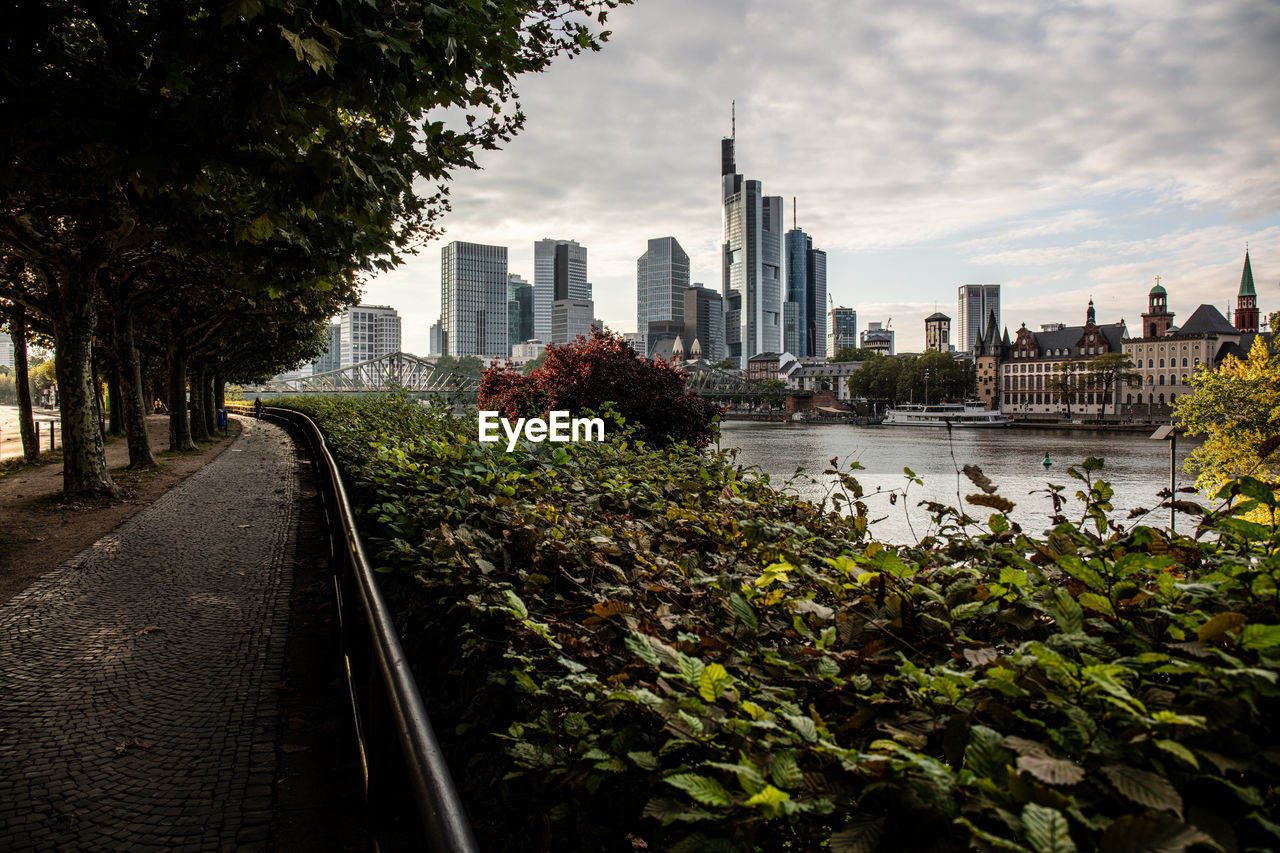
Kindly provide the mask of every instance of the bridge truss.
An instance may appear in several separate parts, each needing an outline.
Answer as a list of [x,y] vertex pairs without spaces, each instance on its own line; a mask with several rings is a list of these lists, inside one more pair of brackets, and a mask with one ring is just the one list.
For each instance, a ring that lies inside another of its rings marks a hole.
[[479,383],[477,379],[438,367],[435,361],[408,353],[397,352],[335,370],[294,379],[275,379],[247,391],[284,394],[335,393],[370,393],[404,391],[414,394],[474,396],[478,394]]

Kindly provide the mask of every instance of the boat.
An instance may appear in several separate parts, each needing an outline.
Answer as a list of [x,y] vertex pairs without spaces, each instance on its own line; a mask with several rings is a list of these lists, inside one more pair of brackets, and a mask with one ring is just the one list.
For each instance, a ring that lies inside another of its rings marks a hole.
[[911,404],[899,406],[888,410],[882,422],[884,425],[903,426],[967,428],[1005,428],[1011,425],[1011,418],[997,411],[987,409],[980,403],[967,401],[963,403],[942,403],[929,405]]

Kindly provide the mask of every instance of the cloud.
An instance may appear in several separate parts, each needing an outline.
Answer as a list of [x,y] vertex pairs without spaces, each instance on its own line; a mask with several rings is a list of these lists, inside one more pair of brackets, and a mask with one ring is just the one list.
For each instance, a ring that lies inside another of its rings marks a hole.
[[[436,263],[416,263],[373,282],[369,295],[433,319],[439,300],[438,248],[451,239],[507,244],[513,270],[532,278],[532,241],[546,236],[578,239],[587,247],[600,316],[620,330],[634,325],[634,263],[650,237],[674,235],[690,254],[693,278],[716,287],[720,279],[719,138],[729,132],[729,102],[736,99],[738,168],[772,194],[798,199],[799,223],[830,256],[832,294],[869,316],[889,316],[870,283],[898,288],[904,305],[953,305],[956,285],[965,281],[1005,281],[1007,308],[1051,319],[1087,291],[1125,302],[1125,319],[1141,310],[1137,297],[1160,269],[1200,298],[1223,285],[1212,273],[1240,263],[1244,239],[1253,240],[1255,264],[1280,268],[1280,242],[1269,236],[1280,221],[1280,87],[1275,86],[1280,3],[1178,0],[1157,4],[983,0],[970,3],[791,0],[783,6],[762,0],[646,0],[611,14],[614,37],[601,53],[561,62],[519,84],[528,125],[504,150],[480,155],[481,171],[457,175],[444,238],[425,250]],[[894,314],[900,349],[919,349],[928,308],[918,317]],[[406,339],[418,334],[424,351],[426,331],[406,324]]]

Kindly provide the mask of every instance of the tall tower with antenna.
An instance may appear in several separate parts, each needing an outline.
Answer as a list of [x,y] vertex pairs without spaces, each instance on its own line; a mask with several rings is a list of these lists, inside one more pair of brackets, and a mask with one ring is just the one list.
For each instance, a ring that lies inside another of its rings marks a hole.
[[749,358],[762,352],[779,351],[783,345],[783,288],[782,241],[785,216],[782,197],[763,195],[761,181],[746,180],[736,167],[736,101],[731,107],[731,136],[721,140],[723,225],[722,264],[722,290],[725,314],[725,341],[728,358],[734,358],[745,371]]

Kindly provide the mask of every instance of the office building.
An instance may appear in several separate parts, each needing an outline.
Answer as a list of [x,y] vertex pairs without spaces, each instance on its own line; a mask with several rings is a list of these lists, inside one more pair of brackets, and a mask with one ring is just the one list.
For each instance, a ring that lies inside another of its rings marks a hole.
[[[637,330],[644,336],[652,323],[684,323],[684,294],[690,288],[689,257],[673,237],[649,239],[646,252],[637,259]],[[652,344],[646,337],[644,355],[652,355]]]
[[725,306],[725,333],[727,354],[745,370],[750,357],[761,352],[776,351],[782,348],[783,297],[782,258],[783,209],[781,197],[763,195],[761,182],[745,179],[736,170],[734,137],[722,139],[722,173],[721,178],[723,213],[722,290]]
[[326,338],[327,342],[325,351],[310,365],[307,375],[319,374],[337,370],[341,368],[341,322],[328,324],[326,332]]
[[521,366],[537,358],[545,349],[546,344],[539,340],[534,339],[512,344],[511,360],[514,365]]
[[401,319],[397,311],[389,306],[367,305],[363,304],[346,308],[339,317],[340,367],[345,367],[401,351]]
[[950,328],[951,318],[940,312],[936,312],[925,318],[925,350],[929,351],[950,352]]
[[508,342],[511,346],[534,338],[534,286],[517,274],[508,274]]
[[0,334],[0,365],[11,370],[15,369],[15,358],[14,345],[11,337],[6,334]]
[[552,304],[551,324],[552,328],[551,342],[558,344],[570,343],[578,337],[591,337],[591,328],[594,318],[594,305],[592,301],[583,299],[557,299]]
[[884,328],[880,322],[871,322],[866,330],[861,333],[860,340],[860,346],[864,349],[870,350],[885,355],[891,356],[895,354],[894,339],[894,331]]
[[429,356],[438,356],[443,355],[442,321],[438,320],[429,326]]
[[828,313],[826,344],[826,358],[833,358],[845,347],[858,347],[857,326],[857,315],[854,309],[843,307],[832,307]]
[[442,254],[442,347],[444,354],[455,357],[475,356],[506,357],[510,352],[508,344],[507,248],[503,247],[455,241],[444,247]]
[[590,284],[587,279],[587,249],[576,242],[546,238],[535,243],[534,300],[534,337],[546,341],[554,340],[551,325],[552,304],[557,300],[567,300],[588,301],[592,299]]
[[1000,327],[1000,284],[967,284],[959,286],[958,295],[958,319],[956,349],[964,353],[972,353],[979,336],[988,324],[990,316],[994,313],[996,320],[996,326]]
[[[827,309],[826,252],[814,249],[811,237],[795,226],[786,236],[786,302],[784,306],[784,349],[803,357],[823,356],[826,352],[826,323],[823,318]],[[795,321],[788,323],[786,303],[794,303],[795,309],[790,309]]]

